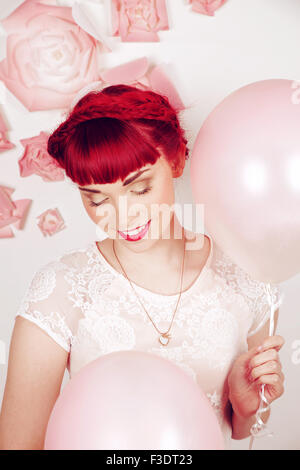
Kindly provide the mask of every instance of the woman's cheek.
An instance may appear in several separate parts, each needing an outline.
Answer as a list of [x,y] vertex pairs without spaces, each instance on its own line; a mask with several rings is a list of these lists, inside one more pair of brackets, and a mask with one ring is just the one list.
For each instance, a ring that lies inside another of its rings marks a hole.
[[87,202],[84,202],[84,206],[87,213],[91,220],[103,230],[104,224],[105,226],[106,215],[102,213],[103,214],[100,213],[99,208],[99,207],[94,206],[96,207],[90,206],[91,205]]
[[94,211],[95,213],[94,209],[88,206],[85,206],[85,209],[89,217],[95,222],[95,216]]
[[174,191],[173,182],[172,178],[165,178],[159,186],[160,190],[160,194],[158,195],[157,200],[159,200],[161,204],[167,204],[171,206],[174,202]]
[[168,233],[170,225],[170,221],[174,210],[173,205],[175,200],[174,195],[174,190],[173,185],[167,184],[165,180],[159,187],[160,189],[153,195],[152,210],[150,206],[149,212],[152,220],[150,228],[152,234],[151,238],[157,238],[157,233],[160,239],[163,234]]

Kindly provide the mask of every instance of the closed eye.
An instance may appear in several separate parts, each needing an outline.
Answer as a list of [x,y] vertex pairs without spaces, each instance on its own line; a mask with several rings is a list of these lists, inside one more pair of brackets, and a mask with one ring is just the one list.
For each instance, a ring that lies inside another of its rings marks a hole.
[[134,193],[138,195],[142,195],[148,193],[152,188],[153,187],[150,187],[146,188],[143,190],[139,192],[135,192],[133,191]]
[[[138,192],[139,191],[131,191],[135,194],[139,196],[143,195],[149,192],[152,188],[153,187],[148,187],[143,190]],[[95,203],[95,202],[90,200],[89,203],[90,206],[95,207],[95,206],[97,207],[105,203],[105,200],[100,202],[101,203]]]

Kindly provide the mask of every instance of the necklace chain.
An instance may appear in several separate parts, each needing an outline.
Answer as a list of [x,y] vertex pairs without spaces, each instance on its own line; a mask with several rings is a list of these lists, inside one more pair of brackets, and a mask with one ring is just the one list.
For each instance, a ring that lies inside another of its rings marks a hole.
[[181,273],[180,292],[177,301],[175,309],[173,313],[171,324],[166,332],[161,332],[154,323],[152,319],[149,314],[145,308],[138,295],[132,284],[131,280],[128,277],[115,251],[114,240],[113,238],[113,250],[116,258],[125,276],[129,282],[135,294],[138,299],[140,304],[155,328],[160,335],[158,339],[159,343],[164,346],[168,346],[167,345],[172,337],[169,333],[173,323],[177,309],[181,296],[182,292],[183,274],[184,270],[185,250],[185,237],[184,240],[184,249],[182,263]]

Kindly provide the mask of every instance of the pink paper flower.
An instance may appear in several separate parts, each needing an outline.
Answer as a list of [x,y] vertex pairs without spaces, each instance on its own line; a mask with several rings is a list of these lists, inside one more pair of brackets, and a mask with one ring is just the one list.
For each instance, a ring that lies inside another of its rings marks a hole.
[[1,115],[0,116],[0,152],[2,152],[4,151],[15,147],[15,145],[9,141],[6,137],[7,128],[5,123]]
[[74,96],[82,87],[98,78],[98,57],[102,44],[86,32],[73,20],[71,8],[53,5],[53,0],[43,0],[43,4],[36,0],[28,0],[23,3],[6,18],[1,22],[7,33],[7,56],[0,64],[0,78],[6,86],[25,106],[30,111],[44,110],[68,107]]
[[16,201],[12,201],[11,196],[14,191],[14,189],[4,186],[0,186],[0,238],[10,238],[15,236],[10,226],[12,224],[16,229],[21,230],[23,229],[25,220],[27,216],[28,209],[32,201],[31,199],[21,199]]
[[222,6],[226,1],[227,0],[189,0],[189,3],[192,4],[192,11],[210,16],[214,16],[214,12]]
[[113,36],[121,36],[122,41],[160,41],[156,31],[169,29],[167,12],[165,2],[165,0],[112,0],[111,6],[112,18],[112,32]]
[[184,109],[184,105],[170,77],[165,64],[162,64],[155,66],[150,70],[150,65],[147,57],[143,57],[106,70],[100,74],[101,77],[105,86],[121,83],[135,86],[141,89],[149,89],[166,96],[175,109],[180,110]]
[[18,161],[21,177],[25,177],[36,174],[42,177],[45,182],[56,181],[63,181],[65,176],[63,169],[61,169],[55,159],[52,158],[47,151],[47,144],[49,135],[42,130],[38,136],[20,140],[21,144],[26,148],[22,156]]
[[38,217],[38,222],[37,224],[44,236],[51,236],[65,228],[64,222],[58,210],[56,209],[48,209]]

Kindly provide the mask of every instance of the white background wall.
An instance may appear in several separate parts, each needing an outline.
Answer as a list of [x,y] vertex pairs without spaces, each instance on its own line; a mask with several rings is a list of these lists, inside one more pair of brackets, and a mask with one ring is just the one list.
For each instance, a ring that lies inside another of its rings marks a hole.
[[[160,43],[121,43],[118,38],[113,38],[113,53],[107,56],[103,66],[110,67],[146,55],[154,65],[165,61],[173,66],[173,78],[185,103],[194,107],[182,115],[188,134],[190,148],[203,121],[216,104],[232,91],[253,81],[275,78],[300,79],[299,47],[300,43],[300,0],[229,0],[212,18],[192,13],[182,0],[167,0],[171,30],[159,32]],[[0,401],[4,390],[8,351],[15,313],[34,271],[57,255],[71,248],[80,246],[97,237],[94,226],[83,209],[79,195],[69,182],[45,183],[36,175],[26,178],[20,178],[17,162],[21,155],[23,148],[17,140],[37,135],[41,130],[49,131],[60,122],[62,110],[47,112],[29,112],[8,92],[5,106],[0,107],[5,116],[9,129],[9,139],[17,145],[15,149],[0,155],[0,184],[16,188],[12,199],[29,198],[33,200],[25,228],[22,232],[15,231],[15,238],[0,240],[0,284],[1,288],[0,339],[6,356],[0,365]],[[286,299],[281,309],[278,331],[286,340],[281,356],[286,382],[285,394],[272,405],[270,427],[274,433],[273,439],[266,437],[255,440],[254,449],[300,449],[300,401],[300,364],[293,352],[293,343],[300,338],[300,274],[282,284]],[[36,226],[35,217],[50,207],[58,207],[68,228],[54,236],[45,238]],[[189,164],[187,164],[183,178],[176,183],[177,200],[181,202],[192,202],[189,186]],[[249,439],[233,442],[233,449],[247,449]],[[4,17],[10,0],[0,0],[0,17]],[[2,42],[1,56],[5,55]]]

